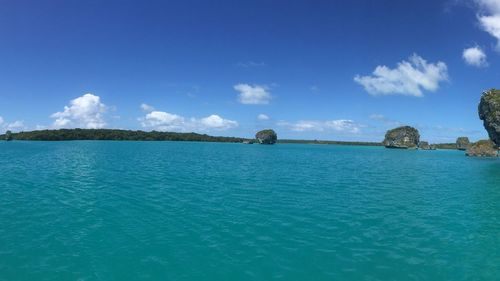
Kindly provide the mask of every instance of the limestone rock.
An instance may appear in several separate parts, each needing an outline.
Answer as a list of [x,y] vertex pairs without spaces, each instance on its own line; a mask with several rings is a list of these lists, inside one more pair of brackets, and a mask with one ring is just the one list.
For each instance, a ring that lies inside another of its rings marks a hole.
[[456,141],[457,149],[460,150],[466,150],[469,145],[470,145],[470,141],[469,141],[468,137],[458,137]]
[[430,150],[431,148],[431,147],[427,141],[420,141],[418,145],[418,148],[422,150]]
[[385,138],[383,142],[383,145],[388,148],[401,148],[406,149],[417,148],[419,143],[420,137],[418,130],[412,127],[408,126],[403,126],[387,131]]
[[260,144],[272,144],[276,143],[277,139],[277,135],[273,130],[269,129],[265,130],[264,130],[257,132],[256,136],[255,136],[257,140]]
[[495,143],[489,140],[481,140],[471,145],[467,148],[466,154],[467,156],[480,157],[497,157],[498,155],[498,148]]
[[481,98],[478,109],[479,116],[483,123],[485,128],[488,133],[490,138],[496,145],[500,145],[500,90],[492,89],[491,90],[484,92]]
[[6,130],[5,136],[5,140],[7,141],[11,141],[12,139],[12,134],[10,130],[8,130],[7,132]]

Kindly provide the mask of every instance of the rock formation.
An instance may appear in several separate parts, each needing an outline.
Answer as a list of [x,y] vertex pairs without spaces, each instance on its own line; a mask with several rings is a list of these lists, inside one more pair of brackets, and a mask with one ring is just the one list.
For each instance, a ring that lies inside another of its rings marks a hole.
[[490,140],[481,140],[471,145],[467,148],[466,154],[467,156],[480,157],[497,157],[498,155],[498,148],[495,143],[494,143]]
[[388,148],[401,148],[405,149],[412,148],[416,148],[419,143],[420,136],[418,130],[412,127],[408,126],[403,126],[387,131],[385,138],[383,142],[383,145]]
[[273,130],[269,129],[265,130],[264,130],[257,132],[255,137],[260,144],[272,144],[276,143],[277,139],[277,135]]
[[431,147],[427,141],[420,141],[418,144],[418,148],[422,150],[431,150]]
[[10,130],[8,130],[7,132],[6,130],[5,136],[5,140],[7,141],[11,141],[12,139],[12,134]]
[[458,137],[456,141],[457,149],[460,150],[466,150],[469,145],[470,145],[470,141],[469,141],[468,137]]
[[500,90],[492,89],[491,90],[484,92],[481,98],[478,109],[479,116],[483,123],[485,128],[488,133],[490,138],[496,145],[500,145]]

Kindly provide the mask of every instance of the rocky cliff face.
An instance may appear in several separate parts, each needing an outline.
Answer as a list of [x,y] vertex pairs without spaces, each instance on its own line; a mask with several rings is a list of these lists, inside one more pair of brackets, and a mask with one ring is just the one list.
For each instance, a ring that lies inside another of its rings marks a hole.
[[500,90],[493,89],[483,93],[478,109],[479,117],[483,122],[484,126],[488,133],[490,138],[496,145],[500,145]]
[[387,131],[383,144],[385,146],[388,148],[417,148],[420,138],[418,130],[412,127],[408,126],[403,126]]
[[458,137],[456,141],[457,149],[460,150],[466,150],[470,144],[468,137]]
[[470,145],[467,149],[466,154],[467,156],[480,157],[497,157],[498,155],[498,148],[495,143],[489,140],[482,140]]
[[273,130],[269,129],[265,130],[264,130],[257,132],[256,137],[257,141],[261,144],[272,144],[276,143],[277,139],[277,135]]
[[418,148],[422,150],[431,150],[431,147],[427,141],[420,141],[418,144]]
[[8,130],[7,132],[6,130],[5,136],[5,140],[7,141],[11,141],[12,139],[12,134],[10,130]]

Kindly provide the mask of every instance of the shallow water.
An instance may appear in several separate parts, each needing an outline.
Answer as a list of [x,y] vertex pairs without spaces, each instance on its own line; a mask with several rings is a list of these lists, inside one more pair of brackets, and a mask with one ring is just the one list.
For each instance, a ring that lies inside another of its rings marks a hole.
[[0,142],[0,280],[330,280],[497,280],[500,275],[500,160],[467,158],[460,151],[416,151],[390,150],[378,147],[359,147],[324,145],[249,145],[220,143],[75,141],[71,142]]

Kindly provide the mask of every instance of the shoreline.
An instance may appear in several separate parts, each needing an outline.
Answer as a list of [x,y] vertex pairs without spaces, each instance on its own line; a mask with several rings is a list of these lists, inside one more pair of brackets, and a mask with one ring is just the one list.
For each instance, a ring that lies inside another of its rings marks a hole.
[[[148,132],[139,130],[99,129],[59,129],[57,130],[40,130],[20,132],[11,134],[12,140],[17,141],[106,141],[184,141],[205,142],[228,143],[242,143],[252,141],[255,139],[247,138],[233,137],[213,136],[205,134],[191,133],[164,132],[152,131]],[[374,146],[378,147],[383,146],[382,142],[350,141],[320,140],[288,139],[278,139],[277,144],[308,144],[331,145],[358,146]],[[456,149],[456,144],[452,143],[443,143],[439,144],[435,144],[437,149]],[[1,134],[0,139],[6,139],[6,134]]]

